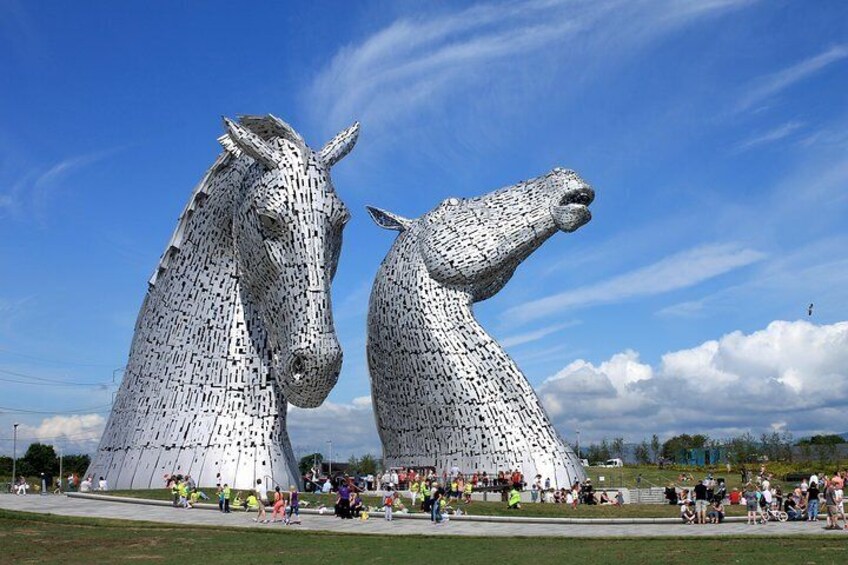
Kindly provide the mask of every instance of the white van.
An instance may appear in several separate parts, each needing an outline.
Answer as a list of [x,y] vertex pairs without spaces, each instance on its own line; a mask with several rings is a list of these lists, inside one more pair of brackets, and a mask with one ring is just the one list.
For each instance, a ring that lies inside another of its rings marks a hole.
[[613,458],[615,459],[609,459],[602,465],[600,466],[609,468],[610,467],[623,467],[623,463],[622,459],[618,458]]

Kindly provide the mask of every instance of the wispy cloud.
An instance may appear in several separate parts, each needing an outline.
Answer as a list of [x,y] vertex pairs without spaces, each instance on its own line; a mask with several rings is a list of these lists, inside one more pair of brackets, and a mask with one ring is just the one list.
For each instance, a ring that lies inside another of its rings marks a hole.
[[535,300],[509,308],[504,314],[504,318],[516,322],[524,322],[553,315],[567,310],[617,302],[635,297],[656,295],[692,286],[735,269],[757,262],[766,256],[761,252],[728,244],[697,247],[665,258],[651,265],[620,275],[599,283]]
[[842,44],[833,47],[817,55],[804,60],[794,65],[772,74],[760,78],[740,100],[736,108],[737,112],[743,111],[809,77],[827,67],[848,57],[848,45]]
[[504,347],[512,347],[526,344],[534,342],[556,333],[564,329],[577,325],[581,322],[575,320],[564,323],[546,326],[533,331],[506,337],[500,340],[500,344]]
[[774,142],[785,138],[805,125],[798,121],[790,121],[770,130],[740,142],[734,145],[734,152],[739,153],[743,152],[758,146]]
[[[411,116],[426,108],[438,108],[452,93],[472,87],[486,90],[493,80],[500,84],[523,83],[520,79],[531,65],[543,67],[548,75],[565,67],[573,68],[573,75],[597,67],[600,62],[632,54],[636,48],[698,19],[749,3],[744,0],[684,1],[641,1],[601,0],[589,3],[572,0],[537,0],[526,2],[507,2],[479,4],[460,11],[398,20],[359,43],[341,49],[326,68],[318,74],[307,93],[310,107],[320,109],[319,118],[327,132],[352,119],[366,121],[371,131],[402,115]],[[508,64],[520,58],[521,65]]]
[[58,190],[69,175],[82,168],[98,161],[114,153],[118,149],[113,149],[85,154],[67,158],[41,171],[31,171],[23,175],[7,190],[0,193],[0,216],[5,215],[20,216],[25,213],[31,213],[43,220],[46,209],[56,195]]

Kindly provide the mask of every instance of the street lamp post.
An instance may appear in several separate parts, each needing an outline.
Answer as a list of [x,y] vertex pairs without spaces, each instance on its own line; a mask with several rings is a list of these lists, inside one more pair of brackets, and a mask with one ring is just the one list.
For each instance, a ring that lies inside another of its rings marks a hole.
[[12,475],[12,483],[14,484],[17,478],[16,473],[16,447],[17,429],[19,425],[18,423],[13,423],[13,452]]
[[333,455],[332,454],[332,441],[327,439],[327,443],[329,447],[328,468],[328,476],[332,483],[332,459]]

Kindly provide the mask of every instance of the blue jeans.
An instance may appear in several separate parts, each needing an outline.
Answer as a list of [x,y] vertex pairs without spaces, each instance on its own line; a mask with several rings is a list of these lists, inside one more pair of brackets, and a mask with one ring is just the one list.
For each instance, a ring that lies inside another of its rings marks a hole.
[[818,499],[814,499],[809,501],[808,508],[808,518],[810,521],[817,520],[819,509],[819,503]]
[[438,523],[442,521],[441,508],[439,501],[433,501],[431,511],[431,521]]

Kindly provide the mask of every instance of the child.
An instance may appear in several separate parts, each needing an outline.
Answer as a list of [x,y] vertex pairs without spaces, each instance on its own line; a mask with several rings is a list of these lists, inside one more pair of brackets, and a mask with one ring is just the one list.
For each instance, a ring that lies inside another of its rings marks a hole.
[[758,502],[757,492],[751,483],[747,483],[746,489],[743,493],[743,497],[745,500],[747,512],[747,525],[755,525],[757,520]]
[[385,510],[385,517],[386,521],[392,521],[393,519],[392,513],[393,509],[394,501],[394,494],[391,489],[391,484],[383,497],[383,503]]

